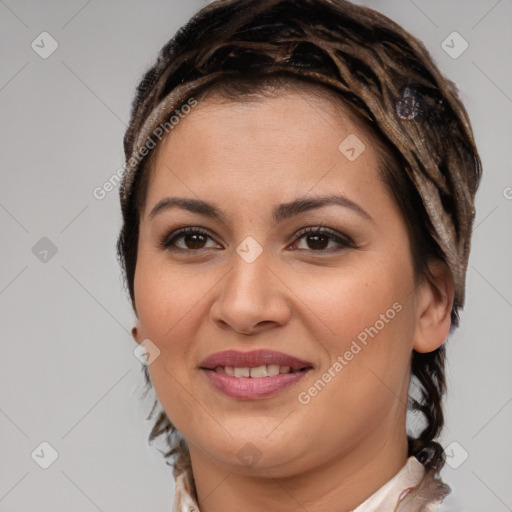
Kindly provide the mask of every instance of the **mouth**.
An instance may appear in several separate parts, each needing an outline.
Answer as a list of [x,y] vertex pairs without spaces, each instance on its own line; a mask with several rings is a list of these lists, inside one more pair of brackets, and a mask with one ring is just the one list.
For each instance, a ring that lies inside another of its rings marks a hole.
[[312,364],[284,353],[264,350],[250,352],[228,351],[215,354],[203,361],[199,368],[204,374],[214,389],[232,398],[250,400],[267,398],[276,394],[303,379],[306,374],[314,368]]
[[303,372],[313,367],[307,366],[297,369],[293,369],[289,366],[285,365],[281,366],[277,364],[270,364],[268,365],[263,365],[252,367],[217,366],[213,369],[209,368],[201,368],[204,370],[228,375],[229,376],[239,378],[263,378],[274,377],[281,374],[285,374]]

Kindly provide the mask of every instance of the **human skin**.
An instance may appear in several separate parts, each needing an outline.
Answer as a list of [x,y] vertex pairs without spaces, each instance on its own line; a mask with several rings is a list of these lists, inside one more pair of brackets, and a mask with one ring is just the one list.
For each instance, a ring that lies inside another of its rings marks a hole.
[[[427,280],[415,279],[406,223],[392,195],[378,174],[378,153],[371,135],[337,110],[328,99],[291,91],[249,102],[220,102],[213,97],[200,102],[159,147],[141,218],[134,286],[137,323],[134,336],[138,344],[148,338],[160,349],[160,355],[149,367],[152,383],[167,416],[188,441],[201,512],[217,512],[229,510],[348,511],[359,505],[399,471],[407,461],[406,410],[412,349],[426,353],[439,347],[448,336],[454,285],[445,264],[432,264],[435,287]],[[248,351],[258,349],[277,350],[310,362],[313,367],[299,382],[270,397],[258,400],[236,399],[216,391],[199,366],[207,356],[229,349]],[[307,405],[299,402],[298,394],[308,390],[351,345],[358,335],[377,321],[396,302],[403,307]],[[275,224],[271,214],[273,207],[303,197],[316,197],[341,194],[364,209],[371,219],[348,207],[332,205],[304,212]],[[151,208],[168,195],[211,202],[226,214],[226,223],[178,208],[166,209],[150,218]],[[306,236],[295,236],[301,229],[322,225],[353,241],[353,246],[341,246],[327,236],[323,250]],[[174,241],[174,250],[160,246],[162,238],[186,226],[204,228],[210,235],[205,239],[182,236]],[[337,148],[349,134],[356,134],[367,148],[355,161],[349,161]],[[247,263],[235,250],[250,235],[264,250],[252,263]],[[251,467],[236,455],[249,442],[255,446],[260,460]]]

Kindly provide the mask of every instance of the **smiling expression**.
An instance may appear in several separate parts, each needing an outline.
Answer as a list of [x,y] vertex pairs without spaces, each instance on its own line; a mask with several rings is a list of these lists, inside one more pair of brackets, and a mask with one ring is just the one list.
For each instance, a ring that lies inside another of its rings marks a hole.
[[[348,116],[341,116],[327,99],[290,92],[252,102],[218,102],[211,98],[200,103],[163,142],[158,151],[141,217],[134,287],[140,341],[148,338],[160,349],[160,356],[148,367],[154,388],[170,420],[187,439],[192,457],[211,457],[228,467],[244,468],[237,452],[250,441],[261,453],[260,465],[285,476],[366,445],[368,454],[404,431],[411,353],[417,332],[419,289],[415,280],[406,223],[388,187],[379,177],[380,155],[371,136]],[[289,379],[270,393],[257,394],[245,373],[247,359],[205,370],[203,362],[214,354],[230,350],[246,353],[256,350],[277,351],[308,363],[308,369],[293,381],[290,373],[250,380]],[[340,369],[334,365],[368,329],[374,334]],[[356,159],[347,158],[341,143],[354,134],[365,148]],[[331,378],[306,405],[298,399],[330,370]],[[401,310],[380,328],[374,326],[394,304]],[[219,386],[219,379],[232,388],[245,387],[243,394],[229,394]],[[226,366],[239,367],[238,375],[229,375]]]

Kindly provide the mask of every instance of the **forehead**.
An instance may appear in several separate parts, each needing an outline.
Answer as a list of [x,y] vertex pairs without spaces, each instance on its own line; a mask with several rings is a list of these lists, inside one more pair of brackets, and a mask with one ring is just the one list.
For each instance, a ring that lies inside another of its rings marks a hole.
[[161,144],[156,155],[147,192],[146,211],[171,190],[177,190],[191,197],[195,195],[214,195],[227,201],[229,197],[243,197],[243,191],[248,190],[247,196],[263,194],[264,198],[287,195],[294,197],[335,188],[358,190],[375,180],[381,157],[374,135],[340,104],[327,97],[309,93],[305,90],[287,91],[272,97],[261,97],[247,101],[229,101],[212,96],[201,101],[190,113],[186,115]]

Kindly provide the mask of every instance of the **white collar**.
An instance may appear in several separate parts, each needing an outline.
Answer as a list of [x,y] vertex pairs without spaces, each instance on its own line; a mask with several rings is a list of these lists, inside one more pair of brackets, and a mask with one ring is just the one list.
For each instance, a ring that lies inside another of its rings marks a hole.
[[388,511],[393,511],[403,498],[420,482],[424,475],[425,471],[425,467],[414,456],[410,456],[405,464],[399,472],[354,510],[353,512],[359,512]]

